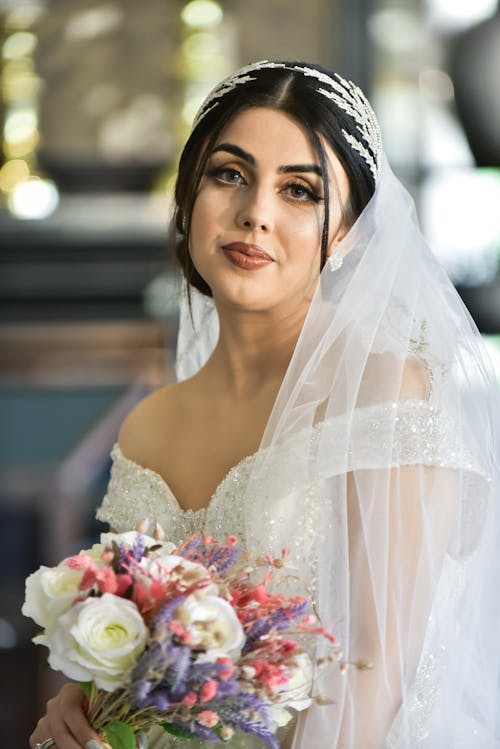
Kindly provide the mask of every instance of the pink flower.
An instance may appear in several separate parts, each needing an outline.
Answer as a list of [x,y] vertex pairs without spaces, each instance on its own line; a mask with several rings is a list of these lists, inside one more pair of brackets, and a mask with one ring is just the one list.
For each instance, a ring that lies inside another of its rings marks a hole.
[[218,724],[219,718],[218,714],[213,711],[209,710],[202,710],[196,718],[197,722],[204,726],[208,728],[212,728]]
[[80,553],[71,557],[66,560],[66,565],[72,569],[86,569],[95,567],[94,561],[88,555]]
[[268,688],[273,689],[280,685],[288,683],[289,678],[281,665],[269,663],[258,660],[251,664],[255,671],[255,678]]
[[118,587],[118,585],[115,572],[109,567],[105,567],[97,571],[96,576],[96,580],[99,590],[102,594],[107,593],[115,593]]
[[188,692],[184,697],[182,700],[182,704],[186,706],[190,706],[194,705],[197,701],[197,695],[193,692]]
[[201,701],[204,702],[210,701],[217,693],[218,688],[216,680],[210,680],[203,684],[200,694]]
[[117,587],[116,594],[119,596],[124,597],[125,592],[129,589],[133,582],[133,579],[131,575],[126,573],[122,573],[117,576]]
[[233,662],[230,658],[226,657],[219,657],[216,662],[218,666],[218,671],[219,677],[223,680],[228,680],[233,675],[234,671],[234,666]]
[[78,555],[77,557],[73,557],[69,566],[75,569],[83,569],[85,570],[80,583],[80,590],[85,590],[92,587],[96,584],[101,594],[108,593],[115,593],[118,588],[118,584],[115,572],[111,568],[107,567],[98,568],[90,559],[90,564],[84,566],[80,566],[80,562],[84,557],[84,555]]
[[81,590],[85,590],[92,587],[95,584],[96,580],[97,566],[93,565],[86,568],[81,580],[79,588]]
[[279,649],[285,656],[289,654],[298,647],[295,641],[288,639],[282,639],[280,645]]
[[177,637],[182,644],[188,644],[192,638],[191,633],[184,627],[182,623],[177,620],[170,620],[167,625],[168,629]]
[[145,612],[151,609],[151,602],[148,587],[141,581],[136,581],[133,590],[132,596],[132,600],[136,605],[138,609],[141,613]]

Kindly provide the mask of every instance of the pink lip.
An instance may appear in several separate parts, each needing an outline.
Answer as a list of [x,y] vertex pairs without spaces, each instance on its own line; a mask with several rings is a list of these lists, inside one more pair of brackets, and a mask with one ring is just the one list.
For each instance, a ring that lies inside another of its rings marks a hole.
[[260,259],[261,261],[273,262],[273,258],[259,246],[242,242],[232,242],[222,247],[223,250],[232,253],[240,253],[250,258]]
[[274,262],[273,258],[259,246],[242,242],[234,242],[223,246],[222,250],[225,256],[231,264],[246,271],[256,271]]

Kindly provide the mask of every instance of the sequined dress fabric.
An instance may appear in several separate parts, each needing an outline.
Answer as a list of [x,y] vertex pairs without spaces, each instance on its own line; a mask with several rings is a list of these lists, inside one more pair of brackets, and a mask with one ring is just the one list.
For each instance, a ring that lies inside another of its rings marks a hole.
[[[153,470],[141,466],[123,455],[119,446],[115,445],[111,453],[113,462],[108,489],[96,518],[107,523],[117,532],[127,531],[146,518],[158,521],[165,531],[167,539],[177,544],[193,533],[204,532],[222,540],[229,534],[235,534],[245,547],[245,502],[253,501],[246,490],[253,464],[261,451],[244,458],[228,472],[216,489],[206,508],[194,511],[182,509],[165,480]],[[477,469],[473,456],[465,456],[457,451],[453,421],[439,412],[427,401],[407,400],[395,404],[387,403],[358,410],[351,429],[358,446],[362,443],[365,467],[376,468],[381,445],[385,439],[390,439],[392,446],[392,466],[415,465],[444,466]],[[427,636],[410,697],[411,746],[417,749],[425,742],[427,725],[438,702],[440,652],[429,651]],[[442,613],[459,593],[467,578],[467,562],[446,556],[434,606]],[[258,488],[277,499],[262,522],[262,547],[266,548],[266,539],[272,540],[273,529],[283,511],[278,495],[280,480],[286,473],[287,461],[293,460],[293,445],[284,442],[282,457],[272,477],[272,486]],[[238,735],[224,745],[234,749],[262,749],[266,744],[251,736]],[[152,731],[148,749],[169,749],[180,745],[177,740],[161,732]],[[317,437],[317,427],[296,434],[293,439],[302,447],[307,444],[312,461]],[[327,425],[333,466],[336,460],[335,448],[339,431],[345,428],[340,419]],[[401,728],[397,715],[383,749],[397,749]],[[313,484],[308,491],[311,514],[321,512],[321,490]],[[193,740],[188,743],[194,749],[209,746],[205,742]],[[345,472],[346,466],[339,455],[339,472]],[[388,431],[395,422],[396,434]],[[429,632],[432,628],[432,613]]]

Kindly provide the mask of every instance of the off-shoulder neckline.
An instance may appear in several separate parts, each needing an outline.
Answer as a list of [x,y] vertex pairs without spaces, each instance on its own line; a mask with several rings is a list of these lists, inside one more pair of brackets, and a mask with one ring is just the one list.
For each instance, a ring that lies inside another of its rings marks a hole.
[[117,441],[112,448],[111,455],[114,460],[118,459],[124,463],[145,474],[153,477],[166,492],[173,502],[177,511],[183,515],[188,516],[194,516],[206,514],[210,508],[214,505],[228,483],[233,479],[234,475],[246,465],[254,460],[261,450],[260,448],[253,453],[245,456],[228,470],[216,487],[209,500],[206,506],[195,509],[182,507],[180,503],[168,483],[162,475],[153,469],[146,467],[134,460],[126,456]]
[[[236,473],[248,464],[254,461],[262,453],[266,451],[267,447],[260,447],[253,453],[245,456],[228,470],[214,490],[206,506],[197,509],[183,508],[168,483],[163,476],[153,469],[145,467],[136,461],[124,455],[118,442],[113,445],[111,455],[114,460],[117,458],[134,469],[152,477],[161,486],[171,499],[176,510],[183,516],[202,516],[210,510],[222,494],[227,484],[231,482]],[[436,411],[429,402],[413,398],[393,403],[384,402],[355,409],[359,416],[362,413],[367,416],[381,410],[403,409],[403,407],[411,407],[417,405],[431,411]],[[321,426],[331,422],[338,421],[338,417],[326,419],[313,426],[305,427],[298,432],[311,431],[315,432]]]

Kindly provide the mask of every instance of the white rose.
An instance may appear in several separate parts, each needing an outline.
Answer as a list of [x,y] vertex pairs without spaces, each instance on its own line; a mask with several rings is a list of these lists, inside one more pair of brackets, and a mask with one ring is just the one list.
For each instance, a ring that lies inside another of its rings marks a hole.
[[272,703],[269,707],[269,713],[272,725],[273,732],[274,730],[275,732],[277,728],[282,727],[288,724],[292,717],[292,713],[280,706]]
[[[50,568],[43,566],[29,576],[26,581],[25,601],[22,608],[22,613],[26,616],[31,618],[48,632],[52,631],[57,626],[59,617],[70,608],[75,598],[80,594],[79,585],[83,575],[83,570],[70,569],[63,560],[58,566]],[[46,644],[46,638],[43,634],[33,639],[40,644]]]
[[245,641],[245,637],[243,629],[232,606],[225,600],[217,596],[209,595],[202,597],[195,595],[190,595],[178,608],[175,613],[175,618],[180,620],[184,626],[192,635],[191,645],[203,648],[206,652],[199,656],[199,660],[213,662],[219,657],[228,656],[234,659],[238,658]]
[[310,706],[312,702],[310,695],[312,687],[313,677],[313,669],[311,661],[309,657],[306,653],[301,653],[295,656],[296,665],[291,672],[290,679],[287,684],[279,688],[284,690],[281,694],[282,704],[272,704],[270,708],[270,717],[274,724],[279,727],[286,725],[293,716],[286,708],[292,708],[298,711],[304,710]]
[[102,555],[107,548],[101,543],[96,543],[89,549],[80,550],[79,554],[88,556],[97,566],[101,567],[105,564],[102,558]]
[[218,593],[218,586],[211,579],[210,574],[203,565],[191,561],[177,555],[165,554],[154,554],[141,561],[141,566],[150,573],[153,577],[162,582],[166,582],[169,579],[171,571],[175,568],[179,569],[178,575],[183,580],[186,585],[205,580],[209,583],[198,591],[202,596],[207,595],[212,595],[216,596]]
[[296,666],[292,672],[291,677],[287,685],[287,706],[300,711],[309,707],[312,701],[310,696],[313,680],[313,668],[311,660],[306,653],[301,653],[295,656]]
[[90,598],[76,605],[60,618],[59,628],[49,637],[49,663],[53,669],[61,670],[67,677],[80,681],[94,681],[97,686],[107,691],[112,691],[126,681],[129,672],[136,662],[138,656],[144,649],[148,635],[148,630],[134,603],[107,593],[99,598]]

